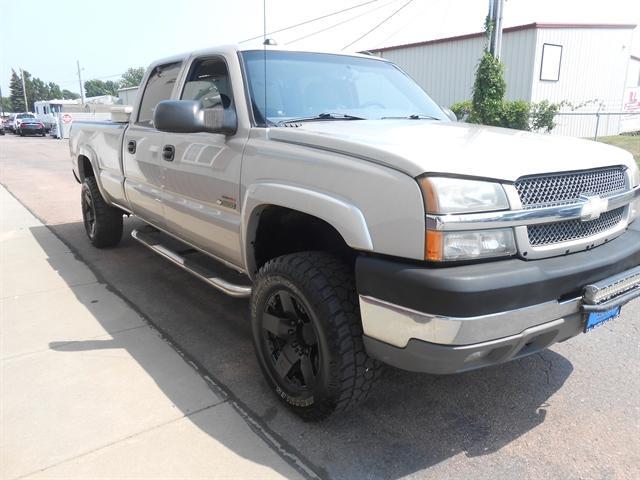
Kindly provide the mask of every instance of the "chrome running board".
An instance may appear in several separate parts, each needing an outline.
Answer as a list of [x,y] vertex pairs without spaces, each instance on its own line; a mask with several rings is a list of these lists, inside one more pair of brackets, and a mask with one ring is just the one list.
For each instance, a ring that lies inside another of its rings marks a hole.
[[161,243],[157,236],[161,232],[147,227],[143,229],[134,229],[131,233],[132,237],[146,247],[170,261],[176,265],[217,289],[230,296],[240,298],[246,298],[250,296],[252,290],[251,286],[247,286],[235,284],[221,278],[204,266],[190,259],[188,259],[171,249]]

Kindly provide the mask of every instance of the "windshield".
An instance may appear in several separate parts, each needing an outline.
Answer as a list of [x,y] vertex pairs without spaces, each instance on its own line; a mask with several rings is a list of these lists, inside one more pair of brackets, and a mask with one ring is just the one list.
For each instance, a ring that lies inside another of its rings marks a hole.
[[438,106],[414,81],[392,64],[381,60],[349,56],[318,53],[274,51],[256,51],[242,52],[254,114],[258,123],[264,125],[266,104],[266,117],[271,124],[293,119],[312,117],[328,113],[346,115],[368,119],[416,116],[447,120],[446,115]]

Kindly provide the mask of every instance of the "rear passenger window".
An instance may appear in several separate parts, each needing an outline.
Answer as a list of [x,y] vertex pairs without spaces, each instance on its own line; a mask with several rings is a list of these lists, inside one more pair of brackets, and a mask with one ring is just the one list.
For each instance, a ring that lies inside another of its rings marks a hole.
[[155,108],[160,101],[171,99],[171,94],[181,67],[181,61],[176,63],[168,64],[156,67],[150,75],[145,87],[142,98],[138,115],[137,124],[145,126],[153,126],[152,120]]
[[181,98],[184,100],[199,100],[205,109],[217,106],[222,106],[226,109],[231,103],[232,95],[228,71],[224,60],[216,58],[195,61],[186,82]]

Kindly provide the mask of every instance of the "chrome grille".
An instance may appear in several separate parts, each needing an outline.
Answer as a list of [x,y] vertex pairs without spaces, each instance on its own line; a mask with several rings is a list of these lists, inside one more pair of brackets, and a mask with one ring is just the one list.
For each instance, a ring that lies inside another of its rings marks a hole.
[[626,190],[626,175],[623,167],[610,167],[586,171],[524,177],[516,181],[515,185],[524,209],[578,202],[581,195],[598,195],[604,197]]
[[606,231],[618,225],[623,219],[625,207],[621,207],[604,213],[597,219],[589,221],[573,220],[547,224],[528,226],[528,235],[529,241],[532,246],[539,246],[556,244],[560,243],[593,236]]

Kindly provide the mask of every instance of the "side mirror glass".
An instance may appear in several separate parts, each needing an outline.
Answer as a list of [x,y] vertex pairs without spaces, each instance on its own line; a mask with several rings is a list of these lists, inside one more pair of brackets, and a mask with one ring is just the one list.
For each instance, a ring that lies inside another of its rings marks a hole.
[[161,131],[176,133],[192,133],[205,132],[232,135],[237,131],[237,117],[232,105],[225,109],[221,106],[204,109],[199,101],[187,100],[166,100],[158,103],[154,112],[153,121],[155,128]]

